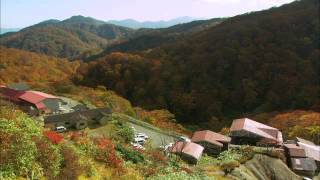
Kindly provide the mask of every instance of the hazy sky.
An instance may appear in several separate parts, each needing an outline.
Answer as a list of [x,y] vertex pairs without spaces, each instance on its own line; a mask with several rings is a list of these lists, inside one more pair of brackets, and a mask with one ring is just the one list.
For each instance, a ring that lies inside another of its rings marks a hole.
[[0,0],[1,4],[1,27],[9,28],[24,27],[49,19],[65,19],[74,15],[78,15],[89,16],[100,20],[123,19],[131,18],[142,21],[150,20],[152,21],[173,19],[174,18],[184,16],[209,18],[218,17],[227,17],[252,11],[267,9],[274,6],[277,6],[294,1],[292,0]]

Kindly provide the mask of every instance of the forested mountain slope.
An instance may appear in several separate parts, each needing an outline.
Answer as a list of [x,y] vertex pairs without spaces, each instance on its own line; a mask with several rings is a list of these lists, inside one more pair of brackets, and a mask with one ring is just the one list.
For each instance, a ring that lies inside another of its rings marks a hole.
[[63,21],[53,20],[49,20],[21,30],[21,31],[14,33],[10,33],[0,36],[0,44],[8,47],[17,48],[34,52],[47,54],[48,55],[59,57],[66,57],[72,59],[85,56],[99,51],[108,44],[119,39],[128,37],[134,30],[127,28],[105,23],[105,22],[82,16],[74,16]]
[[133,36],[118,43],[111,44],[101,53],[95,56],[88,57],[89,60],[93,60],[99,57],[102,57],[107,54],[113,52],[121,51],[122,52],[137,52],[151,49],[166,44],[172,43],[183,40],[187,37],[192,36],[192,34],[205,30],[217,25],[225,20],[225,18],[216,18],[208,20],[200,20],[182,24],[175,25],[167,28],[153,29],[140,29],[135,32]]
[[316,108],[320,101],[319,22],[318,18],[319,0],[300,0],[281,7],[242,15],[231,18],[212,28],[202,31],[174,44],[162,46],[142,55],[131,55],[118,53],[106,56],[79,69],[79,76],[75,79],[81,83],[93,86],[103,84],[128,98],[135,104],[150,108],[161,107],[166,108],[175,113],[180,121],[189,122],[194,122],[214,123],[218,120],[242,116],[248,113],[257,112],[266,112],[276,110],[305,109]]
[[26,82],[32,84],[45,84],[63,81],[67,81],[73,76],[80,64],[78,61],[71,62],[66,59],[62,59],[21,50],[10,48],[0,47],[0,84],[7,84],[19,82]]

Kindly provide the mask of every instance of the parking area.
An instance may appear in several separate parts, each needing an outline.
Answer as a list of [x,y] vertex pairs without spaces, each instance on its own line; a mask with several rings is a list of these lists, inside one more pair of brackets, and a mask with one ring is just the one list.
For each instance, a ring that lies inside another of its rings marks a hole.
[[138,134],[139,132],[144,133],[151,139],[151,143],[152,147],[156,148],[160,146],[163,146],[172,142],[175,142],[177,138],[178,137],[164,133],[159,132],[154,130],[150,128],[139,125],[132,122],[129,122],[130,126],[134,127]]

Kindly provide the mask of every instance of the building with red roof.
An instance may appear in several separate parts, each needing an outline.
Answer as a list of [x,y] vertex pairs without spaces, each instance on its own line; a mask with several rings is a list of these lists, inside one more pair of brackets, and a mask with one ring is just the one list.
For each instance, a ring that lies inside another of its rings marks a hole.
[[200,145],[192,142],[188,142],[178,141],[171,147],[170,152],[180,155],[182,159],[190,163],[195,164],[196,164],[202,155],[204,149],[205,148]]
[[201,145],[204,147],[204,152],[208,154],[215,155],[219,154],[221,151],[229,149],[228,148],[228,144],[230,143],[231,139],[230,137],[208,130],[204,130],[202,131],[198,131],[194,132],[193,137],[192,135],[191,141]]
[[21,107],[32,115],[37,115],[45,113],[45,114],[49,113],[53,113],[59,109],[59,105],[60,99],[57,97],[52,95],[37,91],[29,91],[17,90],[9,87],[3,86],[0,87],[1,93],[7,100],[8,100],[12,101],[21,105]]
[[57,97],[52,95],[37,91],[25,91],[24,93],[19,96],[20,101],[25,102],[23,103],[31,105],[30,108],[30,112],[33,112],[34,114],[34,109],[35,107],[38,112],[35,113],[39,114],[46,113],[44,114],[51,113],[52,113],[58,110],[59,109],[59,105],[60,99]]
[[230,130],[231,135],[232,139],[231,143],[236,144],[240,144],[259,145],[281,145],[283,141],[282,134],[278,129],[271,127],[266,125],[247,118],[243,118],[241,119],[235,119],[232,124]]
[[0,91],[1,93],[4,97],[6,99],[13,102],[18,102],[20,101],[19,98],[24,92],[25,91],[21,91],[13,89],[10,88],[2,85],[1,87],[0,85]]

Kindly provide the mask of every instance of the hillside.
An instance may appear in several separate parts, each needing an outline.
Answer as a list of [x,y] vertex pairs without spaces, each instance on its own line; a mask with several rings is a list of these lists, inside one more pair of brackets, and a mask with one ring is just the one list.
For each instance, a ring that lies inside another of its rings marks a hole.
[[275,158],[266,156],[267,155],[256,155],[253,158],[234,170],[232,172],[230,176],[230,177],[235,178],[257,180],[265,180],[274,179],[285,180],[289,179],[296,180],[302,180],[302,178],[293,173],[280,159]]
[[152,49],[158,47],[162,45],[173,43],[183,40],[186,38],[191,36],[196,33],[210,28],[220,23],[226,19],[223,18],[216,18],[209,20],[199,20],[181,24],[175,25],[167,28],[155,29],[140,29],[135,32],[133,36],[129,38],[118,43],[111,44],[101,53],[90,57],[87,59],[92,60],[99,58],[97,57],[102,57],[108,53],[120,51],[121,52],[138,52]]
[[53,20],[45,21],[30,27],[25,28],[15,33],[10,33],[0,36],[0,45],[8,47],[16,48],[44,54],[53,56],[73,59],[77,58],[101,51],[101,49],[110,43],[129,36],[134,30],[127,28],[105,23],[105,22],[82,16],[74,16],[63,21]]
[[[132,55],[115,53],[101,58],[95,62],[90,63],[88,67],[80,68],[82,75],[77,81],[91,86],[104,85],[114,90],[129,99],[136,105],[140,105],[149,108],[166,108],[175,114],[180,122],[199,123],[207,127],[208,124],[228,124],[226,120],[251,113],[255,113],[296,109],[318,109],[320,101],[320,85],[319,78],[320,74],[319,53],[319,21],[316,19],[320,2],[313,0],[302,0],[276,8],[242,15],[230,18],[218,25],[209,29],[192,35],[184,40],[168,45],[158,47],[150,52],[138,55]],[[222,127],[214,125],[218,129]]]
[[5,83],[9,83],[20,82],[22,81],[34,84],[46,84],[68,80],[72,76],[73,76],[80,64],[78,61],[70,62],[66,59],[61,59],[49,56],[43,55],[21,50],[11,48],[1,47],[0,45],[0,84]]

